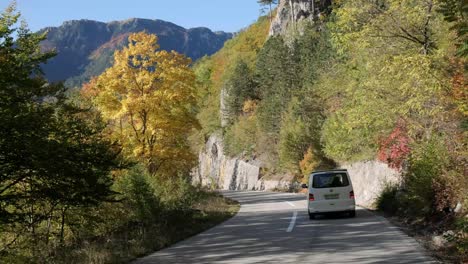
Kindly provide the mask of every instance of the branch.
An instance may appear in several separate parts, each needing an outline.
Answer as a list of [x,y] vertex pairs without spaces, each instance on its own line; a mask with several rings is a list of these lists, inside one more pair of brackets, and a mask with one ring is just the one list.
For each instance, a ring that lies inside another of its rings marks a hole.
[[24,175],[26,176],[23,176],[14,181],[13,182],[2,189],[0,190],[0,194],[2,194],[9,189],[15,185],[19,183],[25,179],[28,175]]
[[133,112],[131,111],[129,112],[130,116],[130,123],[133,129],[136,136],[136,138],[138,141],[138,142],[142,143],[141,142],[138,131],[135,125],[133,116]]

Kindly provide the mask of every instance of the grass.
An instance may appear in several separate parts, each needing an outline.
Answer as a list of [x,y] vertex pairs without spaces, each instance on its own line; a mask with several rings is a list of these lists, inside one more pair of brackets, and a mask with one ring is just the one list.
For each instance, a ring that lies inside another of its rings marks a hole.
[[113,264],[126,263],[139,257],[141,257],[170,246],[213,227],[225,221],[235,215],[238,211],[240,207],[238,203],[222,196],[217,193],[202,191],[197,203],[192,206],[191,210],[185,211],[177,211],[167,212],[165,220],[155,219],[155,224],[147,227],[137,223],[129,223],[112,233],[102,237],[97,238],[92,241],[85,241],[69,250],[62,250],[61,256],[54,258],[58,261],[52,263],[62,263],[79,264],[83,263],[96,264],[112,263]]

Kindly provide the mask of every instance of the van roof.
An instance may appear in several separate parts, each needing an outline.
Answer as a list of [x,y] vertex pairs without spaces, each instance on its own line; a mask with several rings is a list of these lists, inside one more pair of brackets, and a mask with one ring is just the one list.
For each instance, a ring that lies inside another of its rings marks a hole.
[[347,172],[347,169],[335,169],[331,170],[325,170],[313,171],[312,174],[322,173],[331,172]]

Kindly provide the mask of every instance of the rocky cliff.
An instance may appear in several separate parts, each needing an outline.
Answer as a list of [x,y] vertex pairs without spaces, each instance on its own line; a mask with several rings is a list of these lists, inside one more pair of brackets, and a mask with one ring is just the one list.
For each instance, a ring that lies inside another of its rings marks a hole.
[[302,21],[312,21],[319,17],[323,14],[328,12],[332,2],[331,0],[319,0],[321,1],[313,0],[280,0],[279,4],[277,8],[277,13],[271,25],[270,36],[275,35],[285,35],[291,27],[293,28],[301,24]]
[[204,149],[199,154],[199,165],[193,173],[193,183],[205,186],[209,186],[213,188],[228,190],[273,190],[277,189],[286,190],[297,188],[298,183],[293,183],[291,177],[287,176],[281,176],[272,178],[264,177],[260,174],[261,162],[257,160],[244,160],[240,158],[231,158],[224,155],[224,145],[222,139],[219,135],[214,134],[207,141]]

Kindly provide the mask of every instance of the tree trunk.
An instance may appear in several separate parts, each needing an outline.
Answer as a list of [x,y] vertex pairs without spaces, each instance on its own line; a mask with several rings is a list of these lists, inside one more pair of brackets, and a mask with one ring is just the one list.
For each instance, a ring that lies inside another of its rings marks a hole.
[[46,239],[46,245],[50,244],[49,243],[49,239],[51,227],[51,222],[52,214],[51,212],[48,216],[47,220],[47,224]]
[[429,26],[432,15],[433,3],[433,1],[429,1],[428,3],[427,14],[426,22],[424,26],[424,30],[423,32],[424,38],[423,43],[423,53],[424,55],[428,55],[430,51],[431,45],[430,33]]
[[314,21],[315,19],[315,0],[310,0],[311,8],[311,20]]
[[269,7],[270,11],[269,14],[270,22],[270,26],[272,23],[272,4],[270,1]]
[[61,219],[60,236],[60,243],[63,247],[64,243],[64,230],[65,220],[65,216],[67,209],[66,207],[62,209]]
[[291,22],[294,28],[295,28],[295,19],[294,8],[294,4],[292,0],[289,0],[289,2],[291,13]]

